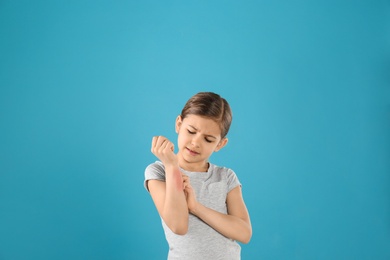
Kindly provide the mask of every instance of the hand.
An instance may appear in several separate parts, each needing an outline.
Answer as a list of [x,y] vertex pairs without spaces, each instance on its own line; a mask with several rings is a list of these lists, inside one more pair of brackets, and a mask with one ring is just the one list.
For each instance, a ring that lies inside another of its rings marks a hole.
[[172,165],[176,165],[178,164],[176,155],[174,152],[174,144],[171,142],[166,138],[162,136],[154,136],[152,140],[152,144],[151,151],[165,166]]
[[184,174],[182,175],[183,181],[183,187],[186,198],[188,209],[190,213],[195,214],[197,204],[199,203],[197,202],[195,192],[190,183],[190,180],[188,176]]

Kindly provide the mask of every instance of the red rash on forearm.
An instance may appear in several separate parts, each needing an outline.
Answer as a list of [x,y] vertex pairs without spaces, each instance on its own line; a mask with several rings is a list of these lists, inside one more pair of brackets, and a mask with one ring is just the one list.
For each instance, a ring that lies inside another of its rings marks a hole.
[[174,170],[173,175],[175,186],[176,189],[180,191],[184,190],[183,189],[183,181],[181,173],[179,169],[175,169],[177,170]]

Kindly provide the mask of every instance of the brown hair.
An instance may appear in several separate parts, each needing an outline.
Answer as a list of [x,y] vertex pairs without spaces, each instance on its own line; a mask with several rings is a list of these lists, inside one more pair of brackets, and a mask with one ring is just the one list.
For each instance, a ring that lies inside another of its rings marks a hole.
[[182,120],[187,116],[192,114],[209,118],[215,121],[220,126],[221,132],[221,138],[226,137],[230,127],[232,120],[232,114],[230,106],[226,100],[219,95],[215,93],[211,92],[199,92],[190,98],[187,102],[182,110],[181,115]]

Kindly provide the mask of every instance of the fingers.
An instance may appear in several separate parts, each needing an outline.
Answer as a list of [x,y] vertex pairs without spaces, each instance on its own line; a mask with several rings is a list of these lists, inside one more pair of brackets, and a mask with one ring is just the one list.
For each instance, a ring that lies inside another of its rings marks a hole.
[[155,148],[157,143],[157,142],[159,138],[159,136],[154,136],[152,140],[152,147],[151,147],[153,151],[154,146]]
[[167,139],[166,137],[162,136],[154,136],[152,140],[152,144],[151,151],[165,166],[170,165],[177,165],[177,157],[175,153],[174,152],[174,144]]
[[153,148],[161,148],[163,144],[167,142],[167,139],[165,137],[161,136],[155,136],[154,138],[153,136],[152,147]]
[[190,179],[187,175],[183,174],[182,173],[183,185],[183,190],[187,191],[192,190],[192,185],[191,187]]
[[166,138],[162,136],[154,136],[152,140],[152,144],[151,151],[154,153],[158,152],[162,152],[166,150],[174,151],[174,144],[172,143]]
[[183,189],[187,189],[186,188],[189,184],[189,177],[187,175],[183,174],[182,173],[183,185]]

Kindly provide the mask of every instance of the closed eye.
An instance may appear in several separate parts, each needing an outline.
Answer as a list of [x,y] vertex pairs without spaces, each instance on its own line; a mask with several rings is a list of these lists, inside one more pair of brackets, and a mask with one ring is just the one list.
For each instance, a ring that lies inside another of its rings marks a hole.
[[195,134],[196,132],[188,130],[188,133],[191,134]]

